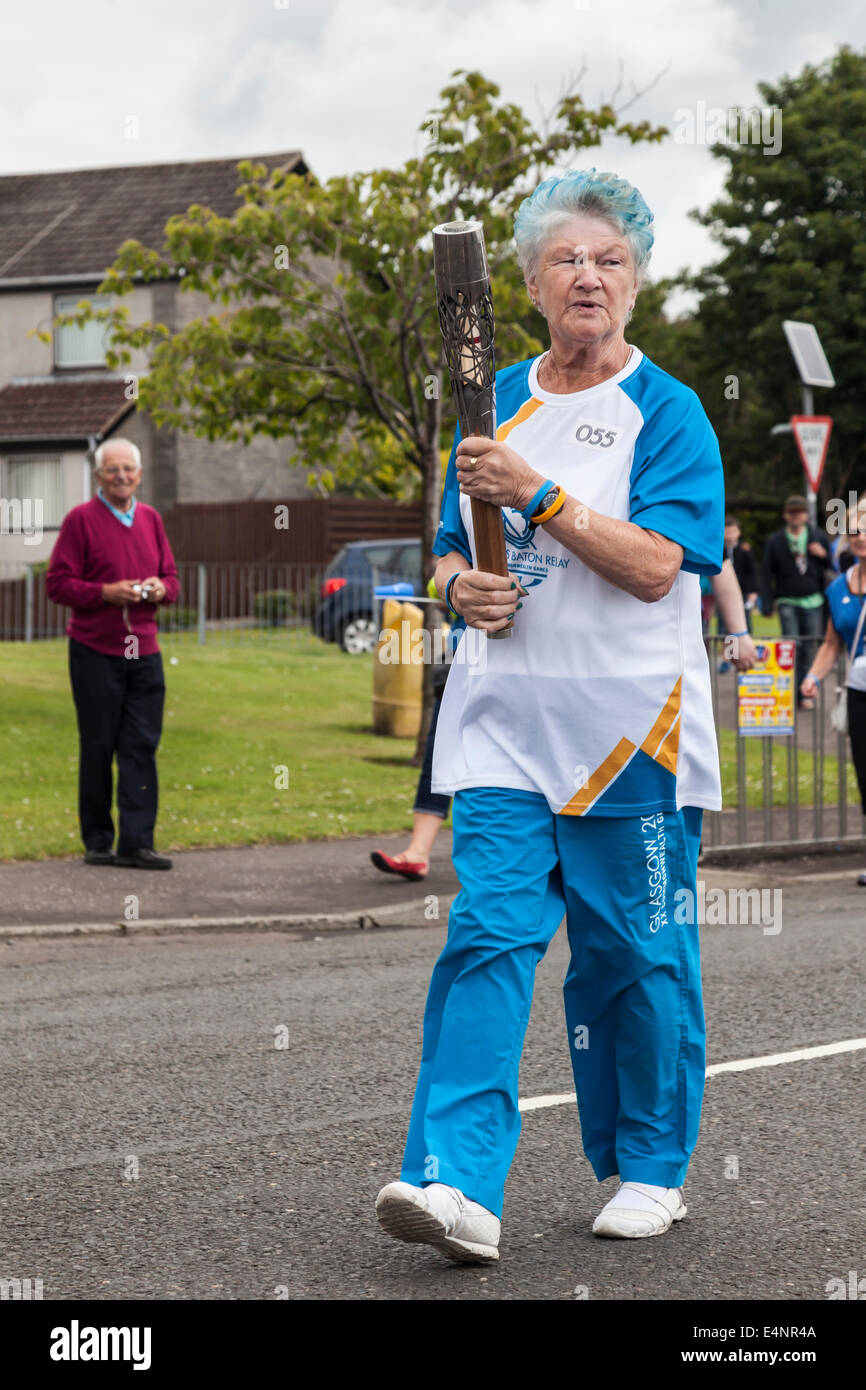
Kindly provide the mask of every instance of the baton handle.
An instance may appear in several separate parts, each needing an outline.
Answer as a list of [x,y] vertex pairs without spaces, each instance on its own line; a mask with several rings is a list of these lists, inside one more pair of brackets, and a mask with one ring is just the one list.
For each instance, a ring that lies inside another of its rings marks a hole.
[[471,509],[477,560],[479,570],[507,577],[508,570],[501,508],[481,499],[471,497]]
[[[482,499],[471,496],[470,502],[478,570],[507,578],[509,573],[501,508]],[[487,634],[493,640],[510,638],[512,634],[510,626]]]

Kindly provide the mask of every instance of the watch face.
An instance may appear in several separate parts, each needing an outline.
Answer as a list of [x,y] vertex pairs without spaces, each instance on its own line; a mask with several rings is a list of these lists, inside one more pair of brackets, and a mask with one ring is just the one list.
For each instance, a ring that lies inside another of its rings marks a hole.
[[537,509],[538,514],[542,513],[556,501],[559,493],[559,488],[557,487],[550,491],[545,495]]

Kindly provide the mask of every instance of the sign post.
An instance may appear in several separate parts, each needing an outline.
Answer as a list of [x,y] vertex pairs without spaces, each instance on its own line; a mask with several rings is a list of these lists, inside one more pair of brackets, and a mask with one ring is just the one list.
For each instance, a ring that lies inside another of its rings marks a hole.
[[[807,478],[807,495],[810,524],[817,525],[817,494],[832,422],[828,417],[815,417],[812,387],[832,388],[836,383],[825,354],[815,325],[800,321],[784,320],[782,327],[801,379],[802,399],[802,415],[790,419]],[[808,433],[808,462],[806,447],[798,437],[796,421],[813,428]],[[812,472],[813,462],[821,448],[817,479],[813,483]],[[815,429],[819,422],[825,433],[820,438]]]

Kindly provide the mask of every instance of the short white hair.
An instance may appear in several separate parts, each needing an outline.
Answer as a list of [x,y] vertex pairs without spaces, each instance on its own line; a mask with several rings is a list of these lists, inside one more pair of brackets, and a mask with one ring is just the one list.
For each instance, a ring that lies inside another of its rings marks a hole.
[[136,467],[141,471],[141,454],[137,445],[128,439],[120,437],[114,437],[102,442],[95,451],[93,465],[94,471],[101,471],[104,454],[111,446],[124,445],[131,451]]

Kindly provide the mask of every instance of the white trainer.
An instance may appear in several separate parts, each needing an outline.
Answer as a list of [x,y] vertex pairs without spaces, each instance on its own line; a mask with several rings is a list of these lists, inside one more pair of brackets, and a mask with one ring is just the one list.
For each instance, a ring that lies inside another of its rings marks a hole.
[[[636,1238],[654,1236],[666,1232],[674,1222],[685,1218],[687,1211],[681,1188],[661,1189],[654,1187],[632,1182],[625,1182],[596,1218],[592,1228],[594,1234],[605,1237]],[[632,1204],[628,1201],[628,1193],[639,1194],[638,1203]]]
[[376,1202],[376,1213],[382,1229],[392,1237],[410,1243],[422,1243],[431,1245],[453,1260],[470,1263],[495,1262],[499,1257],[500,1220],[486,1208],[468,1198],[457,1188],[436,1182],[422,1188],[398,1180],[380,1190]]

